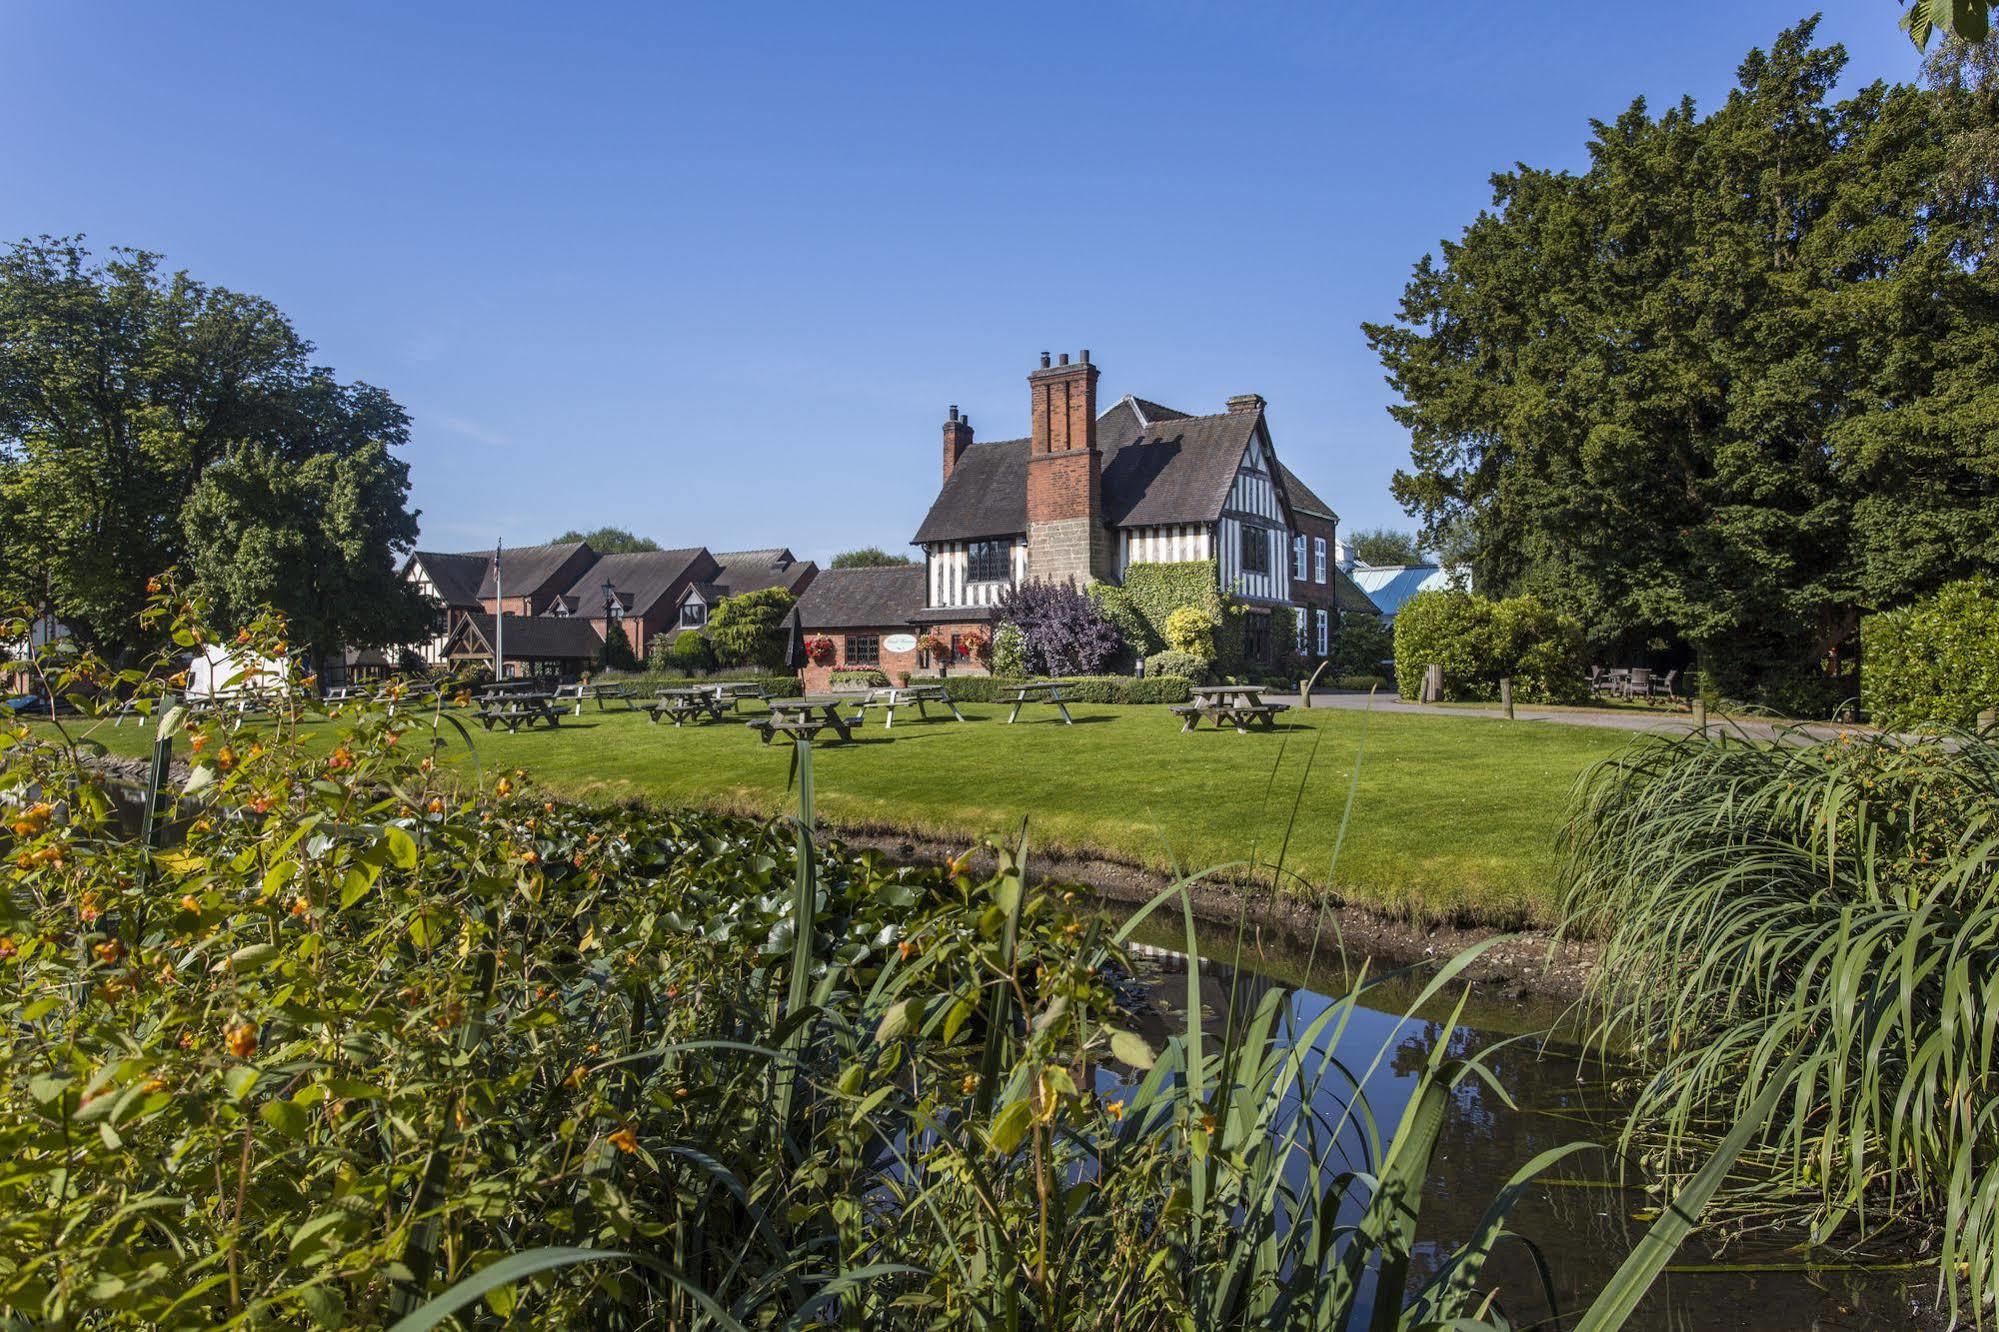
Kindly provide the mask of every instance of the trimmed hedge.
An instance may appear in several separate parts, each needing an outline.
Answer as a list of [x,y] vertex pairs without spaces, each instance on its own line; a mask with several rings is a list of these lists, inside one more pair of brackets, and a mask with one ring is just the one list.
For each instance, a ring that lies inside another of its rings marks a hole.
[[1584,637],[1580,623],[1531,596],[1496,600],[1452,588],[1419,593],[1406,603],[1396,618],[1394,632],[1396,677],[1401,696],[1412,700],[1420,696],[1424,672],[1432,662],[1443,666],[1445,699],[1451,700],[1496,698],[1499,680],[1510,676],[1520,699],[1559,702],[1579,700],[1587,696]]
[[[1094,704],[1131,705],[1184,703],[1191,699],[1191,681],[1175,676],[1137,678],[1125,676],[1062,677],[1069,701]],[[987,703],[1010,701],[1010,692],[1028,680],[990,676],[953,676],[942,681],[956,702]]]
[[802,680],[794,675],[777,675],[762,673],[749,669],[727,669],[709,673],[692,673],[673,671],[649,671],[634,675],[605,675],[600,682],[629,684],[641,692],[661,688],[683,687],[691,683],[747,682],[758,684],[768,694],[774,697],[798,697],[804,693]]
[[887,687],[890,682],[886,674],[879,669],[865,668],[846,668],[832,670],[829,675],[829,682],[835,686]]
[[1861,696],[1869,718],[1884,727],[1907,728],[1925,724],[1972,726],[1980,710],[1999,707],[1999,583],[1982,576],[1942,586],[1937,593],[1901,608],[1865,617],[1862,622]]
[[1173,676],[1185,679],[1193,683],[1200,683],[1206,680],[1209,670],[1209,663],[1207,659],[1192,653],[1168,650],[1152,654],[1145,659],[1145,672],[1147,677]]

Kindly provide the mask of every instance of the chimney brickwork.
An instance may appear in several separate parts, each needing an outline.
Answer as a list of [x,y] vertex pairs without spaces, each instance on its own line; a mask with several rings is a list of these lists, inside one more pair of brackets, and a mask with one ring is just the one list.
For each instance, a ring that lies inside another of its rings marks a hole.
[[1086,349],[1073,365],[1066,353],[1052,366],[1048,354],[1043,352],[1040,368],[1029,374],[1032,423],[1026,483],[1028,533],[1027,576],[1035,581],[1065,581],[1080,586],[1112,575],[1112,546],[1103,522],[1101,459],[1096,436],[1096,388],[1098,373]]
[[942,480],[948,481],[965,451],[973,442],[973,431],[968,417],[961,417],[958,406],[952,405],[949,409],[949,416],[943,428]]

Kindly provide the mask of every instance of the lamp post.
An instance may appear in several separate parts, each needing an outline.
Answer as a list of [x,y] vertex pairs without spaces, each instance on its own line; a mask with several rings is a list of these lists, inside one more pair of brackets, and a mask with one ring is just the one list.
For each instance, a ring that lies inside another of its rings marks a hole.
[[602,584],[600,589],[604,606],[604,641],[603,664],[607,669],[612,665],[609,644],[612,631],[615,590],[613,583],[607,578]]

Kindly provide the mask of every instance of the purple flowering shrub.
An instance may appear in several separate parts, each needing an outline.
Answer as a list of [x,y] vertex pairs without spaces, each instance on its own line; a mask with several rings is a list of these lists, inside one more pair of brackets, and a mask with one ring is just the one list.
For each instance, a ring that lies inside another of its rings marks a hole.
[[998,620],[1018,626],[1025,638],[1024,665],[1029,674],[1042,675],[1092,675],[1101,673],[1125,646],[1123,638],[1090,597],[1067,583],[1028,582],[1006,590],[998,607]]

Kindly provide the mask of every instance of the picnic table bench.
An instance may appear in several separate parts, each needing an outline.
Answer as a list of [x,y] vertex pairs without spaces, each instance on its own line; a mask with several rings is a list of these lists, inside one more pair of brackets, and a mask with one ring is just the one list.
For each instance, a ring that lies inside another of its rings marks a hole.
[[626,710],[631,710],[638,706],[630,685],[612,683],[578,683],[556,687],[555,694],[556,698],[573,704],[572,713],[580,716],[584,700],[595,699],[600,712],[608,710],[610,701],[622,701]]
[[480,700],[473,714],[489,732],[497,725],[504,725],[510,734],[525,726],[531,729],[538,721],[553,729],[561,725],[553,694],[508,693],[500,696],[490,696]]
[[702,688],[661,689],[653,702],[637,706],[655,725],[669,718],[677,728],[687,721],[697,719],[720,720],[724,711],[721,704],[712,691]]
[[927,720],[927,704],[937,703],[948,709],[957,722],[965,720],[944,686],[937,684],[915,685],[871,688],[854,703],[857,709],[850,724],[864,724],[866,711],[871,707],[883,707],[885,711],[885,729],[892,729],[896,708],[913,703],[917,706],[920,718]]
[[1191,703],[1173,706],[1170,711],[1183,719],[1182,734],[1195,730],[1203,719],[1211,720],[1218,730],[1226,723],[1232,724],[1239,733],[1247,733],[1250,724],[1260,724],[1266,729],[1273,729],[1276,716],[1290,706],[1264,702],[1261,687],[1224,685],[1220,686],[1197,686],[1191,690]]
[[1053,706],[1059,710],[1064,723],[1073,725],[1073,719],[1066,706],[1067,698],[1064,685],[1059,682],[1034,682],[1015,686],[1010,699],[1001,700],[1013,704],[1006,724],[1014,724],[1024,704],[1035,703]]
[[848,723],[840,717],[840,708],[847,700],[839,696],[806,696],[799,698],[766,700],[770,710],[767,716],[750,719],[744,725],[757,732],[761,742],[768,745],[773,735],[785,734],[811,741],[823,729],[832,729],[844,743],[853,739]]
[[771,699],[763,686],[751,681],[720,682],[704,687],[713,694],[720,708],[730,711],[739,711],[742,704],[748,702],[759,702],[767,704]]

